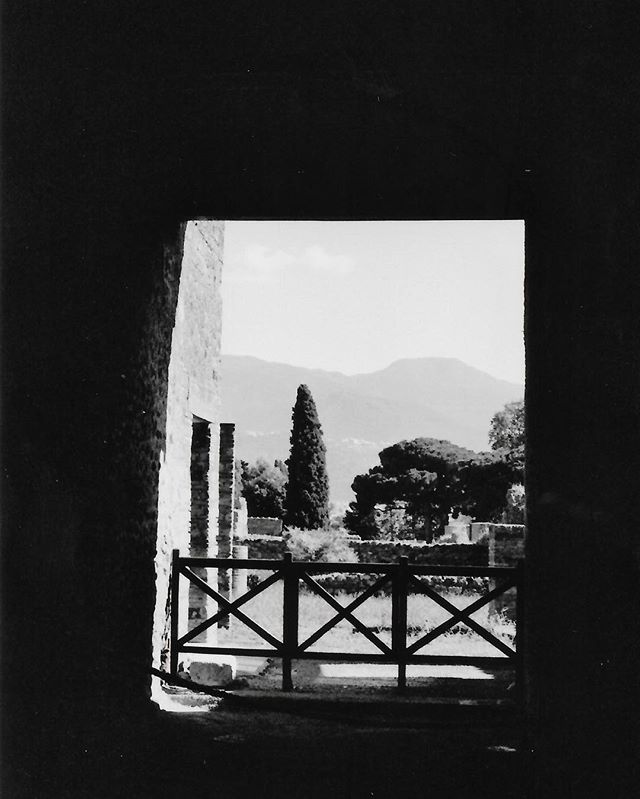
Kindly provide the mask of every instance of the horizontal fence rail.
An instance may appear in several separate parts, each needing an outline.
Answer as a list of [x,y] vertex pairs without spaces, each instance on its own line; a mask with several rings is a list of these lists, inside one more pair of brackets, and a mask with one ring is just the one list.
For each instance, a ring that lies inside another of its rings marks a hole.
[[[470,665],[493,669],[510,668],[515,670],[517,683],[521,688],[522,645],[514,649],[472,618],[472,614],[512,588],[517,588],[516,619],[516,640],[522,628],[521,619],[523,608],[523,561],[515,567],[456,567],[409,563],[407,557],[400,557],[397,563],[334,563],[294,561],[289,553],[279,560],[181,557],[178,550],[173,550],[171,579],[171,673],[177,677],[179,654],[220,654],[280,658],[282,662],[282,685],[284,690],[293,690],[292,661],[308,659],[338,662],[389,663],[398,665],[398,689],[405,689],[407,664]],[[421,649],[460,623],[464,624],[487,642],[500,654],[495,656],[457,655],[431,655],[420,653]],[[281,640],[244,613],[241,608],[271,586],[283,582],[283,603]],[[489,578],[491,587],[487,592],[463,608],[459,608],[423,581],[420,577],[456,577]],[[183,635],[179,635],[179,591],[181,577],[217,603],[218,611]],[[424,594],[449,614],[449,618],[412,643],[407,643],[408,625],[407,615],[408,597],[413,594]],[[239,597],[228,598],[196,573],[206,569],[273,571],[270,575]],[[232,616],[260,637],[267,646],[255,647],[227,646],[193,643],[195,639],[209,628]],[[370,654],[328,651],[309,651],[311,647],[342,620],[347,621],[378,650]],[[391,646],[387,644],[354,615],[354,611],[381,589],[391,593]],[[345,607],[329,591],[314,579],[314,575],[330,573],[366,574],[378,577]],[[299,599],[301,587],[320,597],[336,614],[303,641],[299,641]]]

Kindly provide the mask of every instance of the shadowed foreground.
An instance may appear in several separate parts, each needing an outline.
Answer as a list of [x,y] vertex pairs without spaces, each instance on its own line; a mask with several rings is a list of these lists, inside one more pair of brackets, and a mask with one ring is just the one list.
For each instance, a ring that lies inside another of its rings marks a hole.
[[165,712],[138,716],[135,721],[99,714],[91,707],[62,710],[56,718],[42,719],[36,735],[20,742],[20,772],[11,769],[9,789],[12,797],[146,797],[213,796],[236,797],[421,797],[437,790],[442,797],[521,796],[525,795],[513,715],[474,708],[425,708],[423,713],[402,713],[398,708],[362,710],[318,707],[283,702],[282,707],[294,712],[265,711],[258,704],[236,707],[225,700],[210,711],[189,713]]

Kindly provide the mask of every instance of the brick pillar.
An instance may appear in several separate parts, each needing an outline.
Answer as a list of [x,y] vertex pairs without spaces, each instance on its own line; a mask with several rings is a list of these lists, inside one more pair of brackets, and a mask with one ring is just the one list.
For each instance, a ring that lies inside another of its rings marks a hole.
[[[232,558],[233,544],[235,477],[235,425],[231,423],[221,423],[220,428],[219,465],[219,510],[217,543],[218,547],[218,558]],[[218,569],[218,590],[225,597],[231,598],[231,571],[226,569]],[[224,619],[220,626],[228,626],[228,619]]]
[[[194,420],[192,427],[191,462],[190,468],[191,480],[190,557],[205,557],[209,555],[209,521],[210,503],[209,480],[211,429],[209,422]],[[192,629],[203,621],[217,609],[216,604],[196,586],[189,584],[188,621],[188,630]],[[203,643],[208,641],[208,630],[193,639],[193,643]],[[208,581],[207,569],[198,569],[194,572],[202,579]]]

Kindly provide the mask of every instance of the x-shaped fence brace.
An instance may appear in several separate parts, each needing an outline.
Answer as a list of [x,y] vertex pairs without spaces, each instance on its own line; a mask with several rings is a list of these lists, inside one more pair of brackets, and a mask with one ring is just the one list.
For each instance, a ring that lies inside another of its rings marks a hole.
[[[251,559],[181,558],[178,551],[174,549],[171,585],[171,673],[177,673],[179,651],[236,654],[245,652],[258,656],[273,654],[282,659],[283,689],[292,690],[292,661],[299,658],[354,659],[371,662],[396,662],[398,666],[398,687],[402,691],[406,684],[406,666],[413,662],[468,662],[489,661],[497,667],[500,662],[515,662],[518,685],[521,681],[522,654],[520,645],[517,652],[472,618],[472,614],[513,587],[518,589],[517,617],[522,619],[522,562],[518,568],[447,568],[440,566],[429,567],[410,565],[406,557],[401,557],[398,564],[354,564],[353,569],[347,564],[293,562],[289,553],[280,561]],[[439,656],[420,653],[421,649],[462,622],[506,657]],[[506,579],[464,608],[458,608],[419,578],[446,574],[476,577],[502,577]],[[269,644],[272,649],[248,649],[233,646],[187,645],[223,618],[232,616]],[[219,611],[178,638],[179,579],[181,575],[217,603]],[[269,570],[273,573],[234,601],[223,595],[192,569],[209,568]],[[243,606],[280,580],[284,584],[282,641],[278,639],[242,611]],[[407,645],[407,601],[411,592],[423,593],[451,616],[413,643]],[[390,647],[355,616],[356,609],[391,582],[392,643]],[[377,654],[368,655],[344,652],[316,652],[309,649],[342,620],[346,620],[378,650]],[[335,571],[343,573],[376,573],[380,576],[345,607],[313,577],[311,573]],[[300,588],[301,584],[325,601],[337,613],[302,642],[298,644]]]
[[516,657],[516,651],[502,642],[485,628],[469,617],[472,614],[495,598],[516,585],[515,579],[509,580],[491,590],[464,608],[459,609],[435,591],[426,585],[414,575],[410,575],[410,581],[423,593],[451,614],[451,618],[440,624],[406,649],[408,655],[413,654],[457,624],[462,622],[504,654],[510,657]]
[[[409,579],[418,590],[451,614],[451,618],[443,622],[406,649],[406,655],[412,655],[459,623],[463,623],[508,657],[515,657],[516,652],[471,618],[472,614],[517,584],[513,579],[504,582],[462,609],[456,607],[437,592],[427,586],[415,575],[410,575]],[[228,615],[234,616],[279,651],[285,645],[241,611],[240,607],[283,578],[283,570],[278,570],[235,601],[230,602],[184,564],[179,572],[206,594],[215,600],[222,609],[178,639],[177,643],[180,648]],[[346,606],[341,605],[335,598],[305,571],[300,571],[299,576],[308,587],[336,611],[336,615],[295,648],[298,654],[307,650],[343,619],[348,621],[385,655],[393,655],[392,649],[366,627],[353,613],[356,609],[393,579],[392,574],[386,573]]]
[[186,566],[180,566],[180,573],[209,596],[215,600],[222,609],[191,630],[177,641],[177,646],[181,647],[223,618],[228,615],[234,616],[278,650],[282,649],[283,643],[279,641],[250,618],[238,609],[258,595],[267,588],[281,579],[284,575],[280,570],[275,572],[237,600],[231,602],[221,595]]
[[343,606],[307,573],[303,572],[301,576],[304,582],[317,594],[321,597],[332,607],[339,612],[308,638],[298,647],[299,652],[307,649],[343,619],[347,619],[350,623],[372,643],[386,655],[392,655],[392,650],[351,613],[393,578],[388,574],[384,575],[368,588],[347,606]]

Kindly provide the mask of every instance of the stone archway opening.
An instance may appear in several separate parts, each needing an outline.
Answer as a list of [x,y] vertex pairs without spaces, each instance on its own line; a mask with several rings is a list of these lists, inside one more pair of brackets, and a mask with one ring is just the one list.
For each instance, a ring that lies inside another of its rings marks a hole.
[[[223,521],[223,517],[231,517],[232,500],[230,505],[224,509],[224,501],[222,485],[222,477],[220,477],[220,488],[219,499],[220,503],[219,530],[222,529]],[[232,550],[230,537],[224,538],[220,537],[218,543],[218,548],[217,552],[220,557],[228,557],[232,555]],[[226,576],[222,571],[218,576],[221,592],[230,595],[230,586],[225,583]],[[328,268],[325,262],[320,263],[318,260],[318,253],[311,253],[316,260],[313,262],[314,268]],[[495,406],[490,408],[491,413],[500,410],[500,403]],[[223,471],[222,455],[221,455],[219,475],[222,475]],[[488,429],[490,419],[490,413],[488,413],[485,423]],[[343,268],[344,263],[339,260],[335,267]],[[267,557],[264,555],[254,554],[253,557]],[[367,558],[369,560],[378,560],[376,556]],[[277,264],[265,264],[265,266],[277,266]],[[486,565],[495,565],[485,560]],[[232,525],[229,523],[229,529],[232,530]],[[290,408],[286,408],[287,416]],[[227,411],[225,418],[230,415]],[[475,561],[472,565],[478,565]],[[522,246],[522,239],[519,244]]]
[[[178,242],[164,257],[180,259],[179,284],[171,342],[167,381],[165,445],[159,457],[157,543],[155,556],[156,592],[153,631],[153,667],[167,669],[170,629],[170,576],[172,551],[176,549],[194,556],[217,554],[219,444],[220,438],[220,395],[221,279],[224,227],[223,221],[197,219],[181,225]],[[197,625],[206,614],[209,601],[200,590],[182,585],[180,599],[181,613],[179,627],[181,634]],[[152,684],[152,698],[162,703],[163,696],[159,681],[154,677]]]

